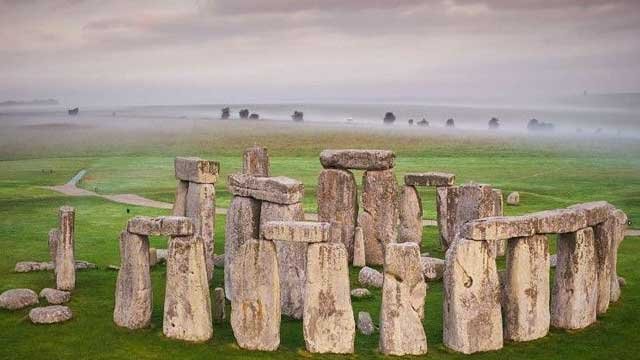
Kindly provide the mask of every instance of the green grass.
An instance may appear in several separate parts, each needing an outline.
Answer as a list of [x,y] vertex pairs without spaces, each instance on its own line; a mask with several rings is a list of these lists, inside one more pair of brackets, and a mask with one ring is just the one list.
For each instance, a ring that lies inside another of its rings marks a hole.
[[[526,139],[509,139],[423,136],[327,130],[318,134],[304,128],[297,129],[293,137],[291,129],[222,129],[196,124],[193,130],[169,136],[158,130],[147,130],[148,140],[136,141],[128,134],[112,138],[84,129],[81,139],[74,136],[74,128],[64,145],[32,132],[30,147],[13,140],[6,133],[0,134],[0,228],[0,291],[24,286],[37,291],[55,284],[52,273],[13,274],[12,270],[18,260],[47,260],[47,231],[57,223],[56,212],[59,205],[68,204],[77,207],[76,258],[97,263],[100,269],[78,272],[76,289],[69,305],[75,314],[74,319],[61,325],[35,326],[27,319],[28,309],[12,312],[0,310],[0,359],[48,358],[139,359],[283,358],[377,358],[378,335],[356,335],[356,354],[349,356],[320,356],[305,352],[301,322],[283,318],[280,350],[274,354],[240,350],[235,343],[228,320],[214,326],[214,338],[203,344],[190,344],[169,340],[161,336],[165,269],[163,264],[152,270],[154,293],[153,327],[145,330],[128,331],[116,327],[112,321],[116,272],[106,270],[106,265],[119,263],[118,235],[129,218],[138,214],[157,215],[167,211],[116,204],[100,198],[65,197],[39,187],[64,183],[81,168],[89,170],[81,186],[102,193],[135,193],[158,200],[172,201],[174,186],[172,158],[176,155],[197,155],[222,161],[222,176],[217,186],[218,206],[226,207],[229,200],[225,182],[226,175],[241,168],[241,150],[255,142],[269,146],[272,156],[272,173],[301,179],[306,187],[304,206],[307,211],[315,211],[315,188],[320,166],[317,157],[320,149],[334,147],[388,148],[397,151],[397,178],[410,171],[449,171],[456,174],[458,183],[469,181],[490,183],[506,192],[516,190],[521,192],[521,206],[505,208],[508,215],[567,206],[576,202],[604,199],[623,209],[636,224],[640,217],[640,162],[636,144],[562,143],[551,141],[536,143]],[[426,300],[425,326],[429,344],[427,358],[440,359],[555,359],[629,359],[638,357],[639,344],[640,272],[636,265],[640,260],[639,238],[627,238],[620,248],[618,271],[628,281],[621,300],[588,329],[576,332],[553,330],[546,338],[526,343],[507,343],[501,351],[467,356],[448,351],[442,344],[442,283],[431,283]],[[373,298],[353,301],[354,312],[369,311],[376,323],[380,305],[380,290],[373,290]],[[436,228],[425,228],[422,250],[441,257]],[[422,191],[426,218],[435,218],[434,191]],[[216,252],[221,253],[224,246],[224,216],[216,218]],[[222,285],[222,269],[215,272],[212,288]],[[152,238],[152,246],[166,248],[166,238]],[[357,286],[357,270],[351,269],[352,287]],[[26,136],[27,130],[19,130],[14,136]]]

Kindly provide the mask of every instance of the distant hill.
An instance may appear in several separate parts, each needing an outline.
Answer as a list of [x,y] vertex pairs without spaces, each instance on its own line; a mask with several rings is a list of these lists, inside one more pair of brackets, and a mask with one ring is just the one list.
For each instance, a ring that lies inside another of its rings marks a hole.
[[55,105],[59,105],[59,104],[58,100],[54,99],[34,99],[36,100],[20,101],[10,100],[2,102],[0,102],[0,106],[18,106],[31,105],[36,106]]

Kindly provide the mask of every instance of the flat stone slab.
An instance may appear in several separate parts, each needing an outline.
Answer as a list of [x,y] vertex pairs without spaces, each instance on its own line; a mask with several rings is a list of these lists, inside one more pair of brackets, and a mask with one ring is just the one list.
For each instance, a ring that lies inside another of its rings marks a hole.
[[10,310],[16,310],[24,308],[33,305],[38,304],[38,296],[33,290],[27,289],[10,289],[0,294],[0,308]]
[[148,236],[152,235],[159,236],[188,236],[194,234],[194,228],[193,223],[190,219],[186,217],[168,216],[154,217],[136,216],[128,221],[127,227],[127,231],[134,234]]
[[206,160],[196,157],[176,157],[174,163],[176,179],[186,181],[198,183],[207,183],[212,184],[216,183],[219,172],[220,164],[216,161]]
[[438,172],[428,172],[424,173],[409,173],[405,174],[404,179],[405,185],[412,186],[433,186],[437,187],[446,186],[453,186],[455,182],[455,174],[444,173]]
[[384,170],[393,168],[395,165],[395,155],[392,151],[386,150],[368,150],[347,149],[343,150],[325,150],[320,153],[320,162],[324,168],[352,169],[361,170]]
[[228,179],[229,190],[233,194],[239,196],[251,197],[255,199],[281,204],[294,204],[302,201],[304,194],[304,185],[298,180],[283,176],[273,177],[260,177],[244,174],[231,174]]
[[516,237],[527,237],[536,234],[535,221],[529,216],[497,216],[495,217],[488,217],[476,220],[472,220],[464,225],[461,232],[461,236],[469,240],[479,240],[488,241],[505,240]]
[[551,210],[533,213],[528,215],[530,217],[534,220],[534,226],[537,233],[542,234],[575,232],[587,226],[586,212],[575,209],[554,209],[556,210]]
[[597,224],[601,223],[607,220],[609,213],[615,209],[612,205],[605,201],[597,201],[595,202],[591,202],[574,205],[569,207],[569,209],[576,209],[584,213],[587,221],[587,226],[593,226]]
[[69,307],[60,305],[52,305],[52,306],[33,308],[29,313],[29,317],[33,324],[47,324],[60,323],[71,319],[73,316],[72,312]]
[[71,297],[71,293],[67,291],[64,291],[51,288],[45,288],[40,292],[39,297],[46,299],[49,304],[56,305],[62,304],[70,301]]
[[330,224],[326,222],[296,221],[268,221],[262,227],[262,236],[268,240],[282,241],[303,242],[309,243],[326,242],[330,240]]
[[351,297],[358,298],[367,298],[371,296],[371,292],[368,289],[364,288],[356,288],[350,291],[350,293]]

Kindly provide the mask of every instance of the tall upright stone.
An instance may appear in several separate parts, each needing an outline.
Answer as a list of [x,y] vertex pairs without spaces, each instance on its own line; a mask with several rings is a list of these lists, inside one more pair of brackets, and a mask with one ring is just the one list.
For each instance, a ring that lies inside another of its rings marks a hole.
[[423,231],[422,220],[423,211],[420,197],[416,188],[412,186],[405,185],[402,188],[399,199],[399,217],[398,240],[399,243],[408,242],[412,242],[420,245],[422,241],[422,235]]
[[206,268],[207,277],[210,281],[213,275],[214,263],[215,223],[215,189],[213,184],[199,183],[190,182],[187,195],[186,208],[186,217],[190,217],[194,224],[195,234],[202,238],[205,250]]
[[614,247],[616,227],[618,226],[616,219],[612,212],[606,221],[599,224],[593,227],[594,233],[597,279],[597,315],[605,314],[611,301],[611,282],[612,262],[613,258],[612,251]]
[[356,267],[362,267],[366,266],[365,248],[364,237],[362,228],[358,226],[355,229],[354,241],[354,245],[353,266]]
[[500,349],[503,345],[503,333],[500,297],[500,287],[495,260],[491,253],[490,243],[486,241],[474,241],[459,237],[451,244],[451,248],[446,252],[445,268],[443,280],[444,292],[443,317],[443,341],[445,346],[453,350],[467,354]]
[[175,200],[172,209],[172,216],[186,216],[187,200],[187,196],[189,185],[189,181],[177,180]]
[[118,273],[115,296],[114,321],[116,325],[131,329],[136,329],[148,327],[151,321],[153,293],[151,283],[149,263],[149,241],[147,236],[134,234],[124,231],[120,234],[120,269]]
[[387,244],[384,265],[384,275],[380,316],[380,338],[379,349],[383,354],[400,356],[407,355],[420,355],[427,353],[427,340],[422,321],[424,310],[424,301],[426,294],[426,284],[423,277],[419,246],[415,243]]
[[207,270],[205,258],[205,249],[203,240],[197,233],[192,236],[176,237],[170,237],[167,259],[167,268],[163,328],[164,335],[170,338],[193,342],[201,342],[210,339],[213,333],[212,323],[211,304],[207,275]]
[[[493,202],[494,208],[491,216],[503,216],[504,202],[502,192],[500,189],[492,189],[493,193]],[[499,240],[495,242],[495,252],[496,256],[503,256],[506,254],[507,244],[507,240]]]
[[615,210],[613,213],[617,224],[612,242],[611,257],[612,255],[611,264],[611,277],[610,300],[612,302],[616,302],[619,300],[621,293],[619,282],[618,280],[617,267],[618,250],[620,245],[624,239],[625,233],[627,227],[628,221],[627,215],[622,210]]
[[314,353],[329,353],[346,354],[354,352],[355,330],[355,322],[351,304],[348,267],[348,254],[343,243],[314,243],[309,245],[308,254],[307,273],[304,296],[303,332],[307,350]]
[[281,317],[279,273],[275,247],[272,241],[263,241],[249,240],[242,245],[233,260],[233,266],[235,270],[231,275],[234,282],[233,293],[231,303],[231,313],[230,320],[235,339],[240,347],[244,349],[266,351],[273,351],[278,348],[280,341],[280,321]]
[[68,206],[64,206],[59,209],[59,218],[60,234],[58,244],[56,248],[56,286],[58,290],[64,290],[69,291],[75,289],[75,240],[74,236],[75,228],[75,208]]
[[[298,319],[302,319],[303,309],[303,294],[306,276],[307,250],[308,244],[299,242],[275,241],[279,269],[281,310],[283,314]],[[304,221],[304,211],[301,203],[290,204],[290,205],[279,204],[263,201],[260,214],[260,225],[264,224],[270,221],[285,221],[289,220],[300,221]]]
[[337,239],[332,239],[332,241],[337,241],[344,244],[348,252],[349,260],[353,259],[355,229],[357,221],[358,211],[357,186],[353,173],[347,170],[331,169],[324,169],[320,174],[318,180],[317,196],[318,210],[318,220],[331,223],[339,229],[335,233],[340,237]]
[[261,202],[249,197],[234,196],[231,201],[227,211],[225,229],[225,252],[224,277],[225,295],[230,301],[233,291],[233,261],[242,245],[249,240],[259,238],[260,212]]
[[243,173],[246,174],[263,177],[267,177],[270,176],[270,162],[267,148],[256,146],[249,148],[245,149],[243,156]]
[[596,265],[596,256],[593,228],[585,228],[572,233],[560,234],[557,244],[557,262],[555,280],[551,300],[551,323],[554,327],[566,329],[579,329],[587,327],[596,321],[598,288]]
[[57,253],[57,248],[60,241],[60,229],[51,229],[48,234],[48,243],[49,253],[55,272]]
[[503,296],[504,334],[505,339],[516,341],[529,341],[543,337],[548,333],[550,321],[549,304],[549,277],[550,267],[547,236],[542,235],[536,235],[529,237],[513,238],[508,241],[507,250],[507,265]]
[[363,230],[367,265],[380,265],[384,263],[384,254],[386,245],[390,243],[396,243],[397,239],[398,211],[398,187],[396,178],[393,169],[375,171],[369,170],[365,171],[363,178],[363,188],[362,203],[364,212],[360,214],[358,221]]

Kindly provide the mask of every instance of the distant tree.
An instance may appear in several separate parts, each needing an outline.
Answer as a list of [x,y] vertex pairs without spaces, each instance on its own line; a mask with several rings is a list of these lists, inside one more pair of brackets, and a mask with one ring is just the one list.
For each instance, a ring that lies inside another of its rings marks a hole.
[[533,118],[531,119],[530,119],[527,125],[527,129],[531,131],[539,130],[538,129],[540,123],[537,119]]
[[304,113],[296,110],[291,116],[292,120],[297,122],[304,121]]
[[499,128],[500,126],[499,119],[495,117],[493,117],[489,120],[488,124],[489,128],[490,129],[494,130]]
[[417,123],[418,125],[428,127],[430,126],[429,122],[425,119],[427,118],[423,118],[422,120]]
[[455,123],[453,118],[449,118],[446,122],[445,124],[447,128],[455,128]]
[[414,119],[409,119],[408,121],[409,125],[413,125],[414,123]]
[[554,125],[552,123],[548,123],[540,121],[538,121],[538,120],[534,118],[529,121],[527,125],[527,129],[530,131],[551,131],[554,129]]
[[259,116],[260,115],[256,113],[252,113],[249,117],[251,119],[256,120],[260,118]]
[[239,115],[241,119],[247,119],[249,116],[249,110],[247,109],[243,109],[239,111]]
[[221,110],[221,119],[229,119],[230,115],[230,108],[228,107],[226,107]]
[[395,122],[396,118],[393,112],[387,112],[384,117],[383,122],[386,124],[391,124]]

